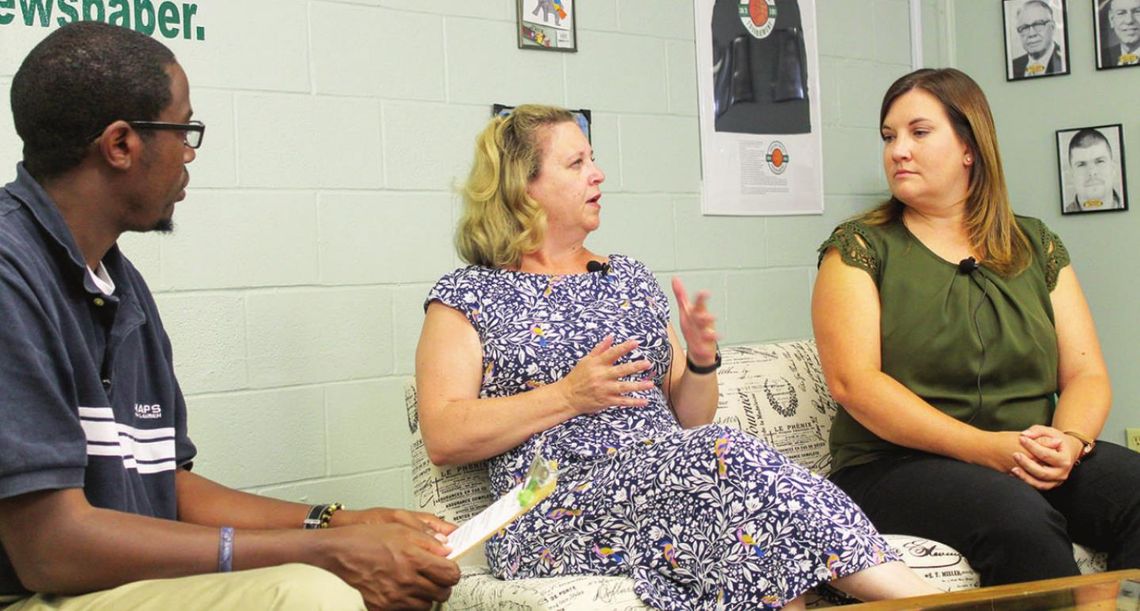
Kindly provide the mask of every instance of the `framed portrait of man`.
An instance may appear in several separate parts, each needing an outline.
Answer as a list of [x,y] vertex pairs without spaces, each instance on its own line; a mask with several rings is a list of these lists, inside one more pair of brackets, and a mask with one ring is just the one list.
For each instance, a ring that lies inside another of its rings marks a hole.
[[1007,81],[1015,81],[1069,74],[1068,25],[1065,0],[1002,0],[1005,43]]
[[1126,187],[1124,141],[1122,123],[1098,126],[1066,129],[1056,131],[1062,214],[1081,214],[1094,212],[1123,211],[1128,209],[1128,197]]
[[1091,0],[1094,12],[1097,69],[1102,70],[1136,66],[1140,65],[1140,0]]

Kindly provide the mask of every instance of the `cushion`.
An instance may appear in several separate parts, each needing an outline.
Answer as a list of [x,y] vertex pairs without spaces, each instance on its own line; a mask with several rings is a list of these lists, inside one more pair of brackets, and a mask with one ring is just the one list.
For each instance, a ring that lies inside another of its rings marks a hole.
[[823,376],[814,342],[806,340],[777,343],[729,347],[722,350],[722,368],[718,371],[719,399],[715,422],[735,427],[764,440],[791,459],[825,477],[831,471],[828,438],[832,420],[838,406],[831,397]]
[[487,465],[485,461],[459,466],[438,467],[432,463],[428,457],[418,425],[417,399],[414,383],[404,388],[408,423],[411,433],[411,453],[412,485],[416,504],[415,509],[434,514],[447,521],[457,524],[465,522],[480,512],[494,501],[491,491]]
[[[831,422],[838,407],[826,387],[814,341],[807,340],[728,347],[722,350],[722,367],[718,373],[719,399],[715,422],[735,427],[761,438],[795,461],[826,477],[831,466],[827,443]],[[465,608],[588,610],[603,608],[645,609],[633,589],[633,581],[623,577],[580,576],[504,581],[490,575],[484,554],[475,550],[460,559],[464,577],[454,589],[447,606],[457,609]],[[405,390],[407,417],[411,435],[412,482],[415,507],[457,524],[467,521],[493,501],[486,461],[455,467],[436,467],[428,459],[418,425],[416,388],[410,383]],[[902,555],[904,562],[936,587],[949,591],[979,587],[978,577],[962,555],[948,545],[918,537],[887,534],[884,538]],[[1082,573],[1105,571],[1106,555],[1075,545],[1073,551]],[[817,594],[808,593],[808,607],[825,606],[829,603]]]

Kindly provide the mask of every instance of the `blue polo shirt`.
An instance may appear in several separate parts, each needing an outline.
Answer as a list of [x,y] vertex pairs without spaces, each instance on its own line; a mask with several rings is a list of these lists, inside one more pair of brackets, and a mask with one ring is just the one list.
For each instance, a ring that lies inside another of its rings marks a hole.
[[[188,468],[197,450],[187,436],[185,403],[173,370],[171,347],[150,291],[136,268],[113,246],[102,261],[115,286],[114,295],[104,295],[91,279],[83,257],[57,206],[20,164],[16,180],[0,190],[0,414],[0,499],[37,491],[81,487],[92,506],[176,520],[175,472],[179,468]],[[5,552],[0,549],[0,594],[24,593]]]

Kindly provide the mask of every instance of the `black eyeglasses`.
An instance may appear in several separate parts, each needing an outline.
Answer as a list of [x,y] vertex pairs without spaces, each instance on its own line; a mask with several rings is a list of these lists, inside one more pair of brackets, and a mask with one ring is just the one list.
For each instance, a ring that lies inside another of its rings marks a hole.
[[1053,25],[1053,21],[1043,20],[1039,20],[1031,23],[1019,25],[1015,30],[1021,35],[1026,35],[1031,28],[1037,33],[1041,34],[1045,32],[1049,25]]
[[185,145],[192,149],[197,149],[201,146],[204,136],[205,126],[203,122],[199,121],[191,121],[187,123],[178,123],[147,121],[127,121],[128,124],[137,129],[143,129],[173,131],[180,131],[184,132],[184,141]]

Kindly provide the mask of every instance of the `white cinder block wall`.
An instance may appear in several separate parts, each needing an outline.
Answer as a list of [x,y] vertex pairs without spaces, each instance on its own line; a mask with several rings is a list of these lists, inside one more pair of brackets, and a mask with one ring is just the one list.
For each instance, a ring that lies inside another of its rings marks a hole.
[[[680,275],[691,289],[709,288],[726,344],[810,336],[809,306],[816,247],[837,221],[875,202],[884,189],[879,162],[877,102],[888,83],[911,67],[906,0],[818,0],[826,206],[824,217],[744,218],[702,217],[699,211],[699,157],[692,6],[691,0],[578,0],[580,53],[519,51],[514,40],[515,0],[428,2],[424,0],[197,0],[196,24],[205,28],[205,40],[168,40],[189,74],[196,117],[208,123],[205,145],[191,168],[190,196],[178,206],[174,235],[125,235],[120,244],[150,281],[169,329],[203,474],[232,486],[296,500],[407,506],[411,499],[402,385],[411,376],[424,296],[437,277],[459,264],[450,243],[459,205],[452,189],[466,174],[474,138],[495,103],[543,102],[593,110],[596,157],[607,173],[602,226],[590,246],[601,252],[624,252],[648,262],[667,287],[669,276]],[[6,94],[20,59],[48,30],[16,19],[0,28],[0,91]],[[6,182],[21,154],[8,110],[0,113],[0,163]],[[939,64],[938,30],[931,25],[927,42],[928,63]],[[941,2],[925,0],[928,23],[935,23]]]

